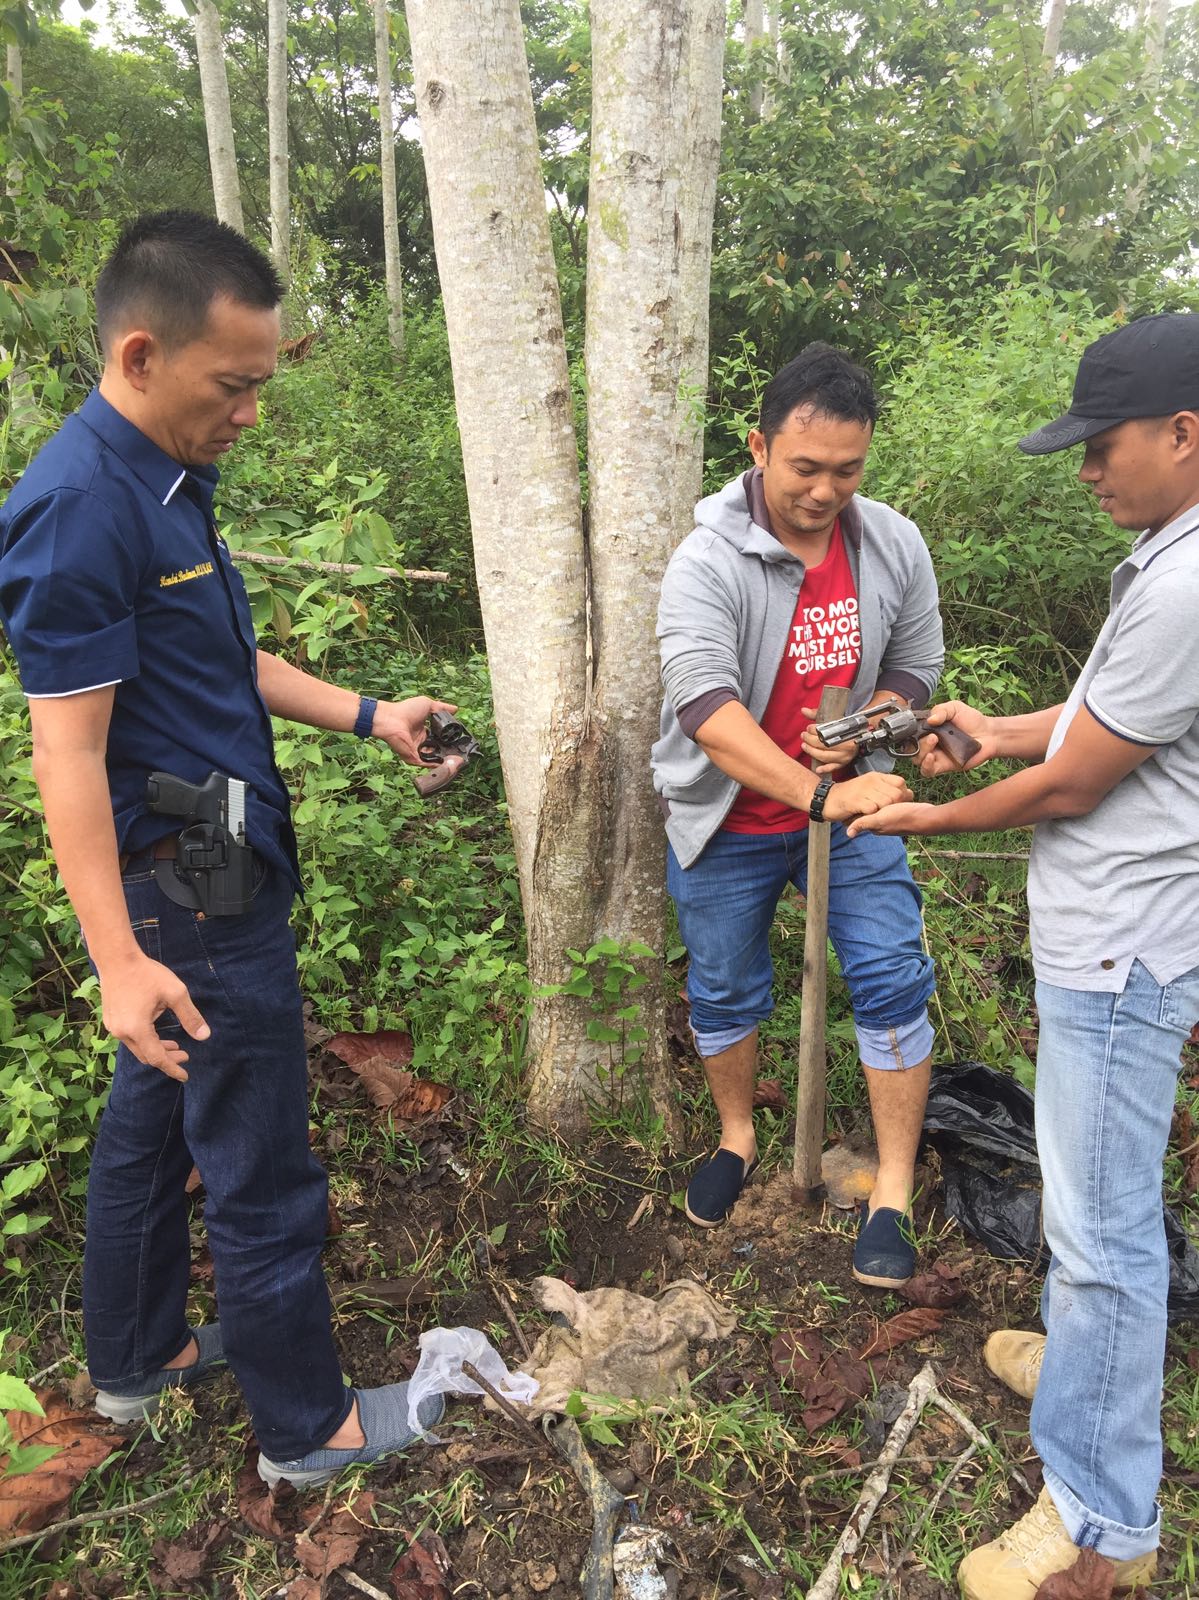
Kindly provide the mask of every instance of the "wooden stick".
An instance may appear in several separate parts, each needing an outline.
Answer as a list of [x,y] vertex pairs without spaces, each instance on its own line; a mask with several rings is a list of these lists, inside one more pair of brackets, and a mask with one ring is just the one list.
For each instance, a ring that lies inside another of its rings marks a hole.
[[992,1455],[997,1457],[1015,1481],[1029,1496],[1034,1498],[1032,1489],[1019,1469],[1009,1462],[999,1446],[985,1435],[958,1406],[938,1389],[929,1397],[929,1401],[951,1417],[975,1444]]
[[970,1444],[954,1461],[950,1470],[942,1480],[932,1500],[925,1508],[914,1532],[894,1564],[894,1568],[887,1562],[888,1568],[898,1573],[902,1568],[905,1561],[911,1554],[925,1527],[931,1519],[954,1480],[977,1453],[979,1448],[976,1442],[971,1440]]
[[38,1543],[60,1532],[73,1528],[109,1520],[136,1513],[175,1494],[194,1479],[196,1473],[188,1471],[168,1488],[132,1503],[80,1515],[51,1524],[41,1530],[8,1540],[0,1540],[0,1552],[6,1552],[20,1547]]
[[234,550],[229,553],[235,561],[277,568],[295,567],[301,570],[350,575],[366,570],[372,570],[390,578],[401,578],[415,582],[449,582],[450,572],[425,569],[396,569],[392,567],[361,564],[314,561],[291,556]]
[[543,1436],[535,1426],[518,1412],[515,1408],[477,1369],[471,1362],[462,1361],[462,1372],[477,1384],[500,1408],[513,1421],[524,1431],[530,1434],[540,1443],[544,1442]]
[[492,1293],[516,1337],[525,1358],[529,1358],[532,1352],[522,1328],[514,1312],[494,1280],[489,1279],[488,1283]]
[[349,1585],[368,1597],[372,1600],[390,1600],[389,1596],[372,1584],[362,1578],[349,1567],[343,1566],[335,1569],[337,1575]]
[[[807,1200],[813,1197],[821,1182],[821,1158],[825,1130],[827,944],[830,823],[814,821],[808,829],[807,883],[805,904],[804,960],[797,1081],[793,1177],[794,1188]],[[816,719],[822,722],[843,716],[848,700],[848,687],[829,687],[823,691]]]
[[859,1547],[873,1515],[887,1489],[892,1471],[917,1424],[924,1406],[936,1392],[936,1377],[932,1363],[925,1363],[909,1386],[907,1402],[892,1428],[871,1474],[826,1565],[807,1595],[807,1600],[834,1600],[840,1589],[844,1561],[853,1556]]
[[943,849],[931,849],[921,846],[922,852],[931,857],[953,860],[1029,861],[1029,852],[1025,851],[978,851]]

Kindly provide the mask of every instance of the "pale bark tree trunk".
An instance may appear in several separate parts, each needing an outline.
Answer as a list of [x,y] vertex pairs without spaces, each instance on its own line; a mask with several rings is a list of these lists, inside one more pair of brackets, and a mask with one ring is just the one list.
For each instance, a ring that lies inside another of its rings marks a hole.
[[758,73],[759,77],[751,83],[749,91],[749,108],[751,120],[757,121],[762,117],[765,98],[765,87],[760,78],[763,61],[760,45],[767,37],[764,8],[764,0],[744,0],[744,25],[746,53],[753,63],[751,70]]
[[385,270],[390,342],[397,356],[403,355],[405,338],[404,333],[403,300],[396,180],[395,140],[388,0],[373,0],[380,137],[380,164],[383,206]]
[[244,224],[238,176],[220,17],[213,0],[196,0],[195,33],[204,114],[206,126],[215,208],[218,219],[244,232]]
[[[648,754],[660,696],[652,620],[661,572],[671,548],[690,526],[675,519],[683,329],[694,361],[700,321],[684,299],[703,253],[687,235],[710,202],[707,176],[695,185],[686,166],[696,147],[688,122],[695,60],[711,61],[693,43],[694,18],[720,13],[720,0],[592,0],[594,109],[587,331],[594,513],[588,573],[562,328],[518,0],[499,0],[469,16],[457,0],[409,0],[408,16],[439,266],[445,303],[497,722],[527,928],[533,990],[568,976],[567,951],[610,937],[622,946],[639,939],[661,953],[664,905],[661,831],[649,783]],[[558,994],[534,999],[528,1046],[529,1103],[534,1119],[572,1135],[586,1129],[588,1101],[604,1098],[609,1047],[586,1036],[592,1005]],[[660,960],[644,964],[651,983],[631,996],[650,1035],[642,1063],[655,1109],[673,1133],[678,1113],[666,1079]],[[705,159],[715,161],[710,115],[701,142]]]
[[288,113],[287,0],[268,0],[268,107],[269,195],[272,254],[276,268],[286,284],[290,284],[290,207],[289,182]]
[[[781,36],[780,9],[781,0],[766,0],[766,21],[767,31],[773,47],[775,71],[779,83],[784,84],[789,82],[789,64],[786,46]],[[770,84],[767,88],[763,104],[763,117],[768,118],[773,115],[775,107],[774,87]]]
[[1043,47],[1043,59],[1048,67],[1053,68],[1059,53],[1067,0],[1050,0],[1049,11],[1046,20]]
[[[8,43],[6,50],[6,79],[8,86],[12,115],[17,115],[23,94],[23,64],[21,48],[17,43]],[[10,164],[6,176],[6,193],[10,198],[20,193],[20,169],[16,162]]]
[[[1163,66],[1166,34],[1171,0],[1147,0],[1141,15],[1145,38],[1145,66],[1141,81],[1145,97],[1151,101],[1159,90]],[[1148,184],[1148,167],[1152,149],[1150,140],[1141,135],[1136,141],[1134,165],[1135,177],[1129,188],[1125,209],[1125,224],[1130,224],[1135,221],[1143,205]]]
[[[669,555],[692,525],[693,496],[680,505],[674,476],[697,488],[702,471],[702,429],[695,426],[695,398],[686,387],[706,382],[708,268],[719,125],[724,6],[686,0],[592,0],[592,123],[588,239],[586,352],[594,682],[592,724],[602,757],[597,775],[604,788],[602,849],[608,865],[596,930],[625,944],[636,940],[661,954],[665,938],[665,844],[662,823],[649,791],[650,748],[657,734],[661,692],[655,625],[659,588]],[[649,981],[638,993],[639,1021],[649,1034],[641,1067],[654,1104],[671,1102],[661,961],[642,964]],[[552,1096],[555,1062],[536,1062],[549,1080],[531,1084],[534,1099]]]
[[[37,408],[29,375],[19,361],[15,362],[7,380],[9,413],[13,424],[19,428],[30,425],[37,420]],[[23,92],[23,59],[20,44],[8,43],[6,50],[6,78],[10,100],[10,112],[14,117],[19,113]],[[10,199],[19,196],[22,185],[21,162],[14,160],[9,164],[5,177],[6,194]],[[7,353],[0,348],[0,358]]]

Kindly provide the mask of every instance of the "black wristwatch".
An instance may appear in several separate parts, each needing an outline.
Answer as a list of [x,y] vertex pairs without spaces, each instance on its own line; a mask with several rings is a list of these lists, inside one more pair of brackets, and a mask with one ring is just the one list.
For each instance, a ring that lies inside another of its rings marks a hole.
[[828,796],[833,786],[833,779],[826,776],[819,781],[812,795],[808,809],[810,822],[824,821],[824,807]]

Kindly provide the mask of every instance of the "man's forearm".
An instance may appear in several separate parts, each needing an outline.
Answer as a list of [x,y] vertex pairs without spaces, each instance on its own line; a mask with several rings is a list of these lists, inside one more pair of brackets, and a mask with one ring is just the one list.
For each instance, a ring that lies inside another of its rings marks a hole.
[[288,663],[271,653],[259,650],[257,654],[258,681],[261,694],[272,715],[319,728],[342,732],[352,732],[358,715],[360,699],[357,693],[331,684]]
[[741,702],[730,701],[722,705],[697,730],[696,741],[712,763],[741,784],[757,793],[800,810],[807,810],[818,781],[813,773],[787,756],[761,728]]
[[51,758],[35,749],[34,770],[42,796],[49,835],[58,869],[81,927],[91,957],[102,974],[107,966],[138,956],[139,950],[131,928],[120,877],[116,838],[104,755],[91,752],[57,753]]
[[1058,818],[1086,815],[1102,796],[1079,786],[1077,776],[1067,773],[1066,764],[1056,760],[1033,766],[965,796],[942,804],[919,808],[930,813],[930,827],[920,829],[921,833],[944,834],[999,831],[1028,826]]
[[1054,729],[1063,708],[1062,703],[1037,712],[1007,717],[994,717],[989,719],[989,728],[998,745],[997,755],[1002,758],[1040,761],[1044,759]]

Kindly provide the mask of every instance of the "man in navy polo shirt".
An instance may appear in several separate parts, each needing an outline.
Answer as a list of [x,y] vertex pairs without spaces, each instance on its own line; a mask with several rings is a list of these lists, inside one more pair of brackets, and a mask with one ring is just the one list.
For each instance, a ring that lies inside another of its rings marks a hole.
[[[425,697],[379,704],[314,678],[256,647],[245,590],[212,520],[217,461],[256,420],[259,391],[275,369],[283,285],[267,259],[233,229],[193,213],[171,212],[140,218],[127,228],[96,283],[96,314],[106,365],[98,388],[39,453],[0,510],[0,612],[30,705],[34,768],[58,865],[100,980],[105,1025],[120,1041],[109,1102],[101,1120],[90,1172],[83,1291],[88,1363],[102,1413],[125,1422],[154,1407],[166,1387],[196,1380],[225,1358],[235,1372],[254,1420],[263,1478],[309,1484],[412,1443],[405,1384],[361,1391],[344,1387],[320,1260],[327,1219],[327,1178],[308,1150],[306,1058],[289,907],[300,881],[287,792],[274,761],[270,715],[383,740],[405,761],[419,766],[418,746],[429,711],[454,707]],[[256,892],[239,914],[211,915],[160,888],[187,818],[148,810],[147,776],[157,770],[199,785],[214,771],[245,783],[245,836],[255,855]],[[220,1303],[221,1323],[192,1330],[184,1319],[190,1262],[185,1184],[194,1159],[205,1183],[207,1224]]]
[[[1169,1267],[1162,1206],[1162,1174],[1184,1041],[1199,1015],[1199,664],[1193,640],[1199,607],[1199,314],[1163,314],[1139,319],[1094,341],[1081,357],[1070,411],[1019,442],[1032,455],[1084,445],[1078,476],[1117,526],[1139,535],[1112,577],[1110,613],[1066,703],[1030,714],[993,718],[953,701],[930,719],[950,717],[982,746],[970,766],[998,757],[1027,761],[1025,770],[943,805],[899,804],[852,823],[850,833],[937,835],[1035,825],[1027,891],[1039,1023],[1035,1132],[1044,1182],[1043,1229],[1052,1254],[1040,1306],[1046,1334],[1005,1328],[990,1335],[983,1355],[994,1374],[1032,1403],[1031,1436],[1044,1466],[1044,1488],[1034,1507],[996,1540],[968,1553],[958,1572],[965,1600],[1032,1600],[1051,1573],[1071,1567],[1084,1546],[1111,1560],[1116,1592],[1152,1584],[1162,1522],[1156,1499],[1162,1469],[1161,1407]],[[928,775],[948,770],[941,753],[930,751],[920,761]]]

